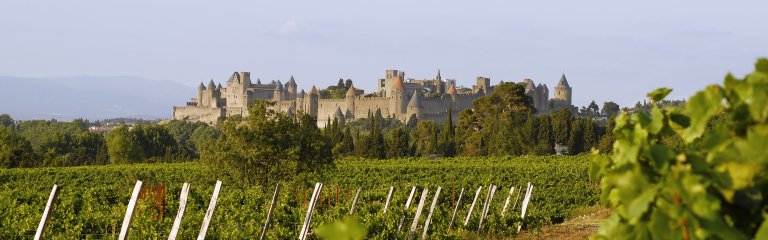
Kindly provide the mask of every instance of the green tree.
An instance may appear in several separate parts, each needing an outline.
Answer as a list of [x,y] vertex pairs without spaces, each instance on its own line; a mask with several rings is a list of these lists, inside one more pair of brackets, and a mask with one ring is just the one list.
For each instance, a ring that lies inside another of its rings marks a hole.
[[557,111],[553,117],[554,139],[555,143],[566,144],[570,138],[571,126],[574,118],[571,111],[567,109],[562,109]]
[[585,125],[583,121],[579,119],[575,119],[572,124],[571,130],[567,144],[568,148],[568,152],[573,155],[575,155],[584,151],[584,125]]
[[215,173],[229,175],[247,185],[255,184],[266,187],[278,181],[300,180],[304,175],[320,172],[332,162],[331,147],[327,145],[329,140],[320,131],[316,126],[316,119],[304,114],[295,118],[288,117],[285,113],[276,111],[271,108],[275,103],[257,99],[249,110],[249,116],[240,119],[236,118],[228,118],[222,125],[222,134],[220,138],[211,144],[205,145],[201,154],[201,159]]
[[587,109],[589,110],[590,114],[590,116],[594,115],[598,115],[596,114],[600,113],[599,108],[595,101],[594,100],[588,105]]
[[416,128],[414,132],[415,152],[415,156],[427,156],[438,153],[438,142],[437,124],[433,121],[419,121]]
[[590,116],[590,118],[584,120],[583,139],[583,151],[590,151],[593,147],[597,148],[598,139],[595,124]]
[[1,114],[0,117],[0,126],[2,126],[10,128],[14,125],[14,121],[12,117],[11,119],[11,116],[7,114]]
[[453,123],[452,114],[452,107],[448,107],[447,116],[444,124],[440,132],[441,136],[440,141],[441,151],[444,157],[452,157],[456,155],[456,139],[455,127]]
[[386,157],[391,159],[394,158],[400,158],[410,156],[410,151],[408,133],[404,127],[400,127],[392,130],[389,135],[391,135],[387,139],[387,152]]
[[603,115],[609,117],[613,115],[618,115],[620,111],[620,109],[619,105],[611,101],[606,101],[608,102],[604,102],[601,112]]
[[337,144],[334,148],[333,152],[335,156],[339,157],[343,156],[347,156],[353,153],[354,153],[355,149],[354,140],[351,132],[351,128],[350,127],[346,127],[344,132],[343,135],[342,141]]
[[115,164],[136,163],[144,160],[144,151],[138,138],[135,134],[132,133],[126,125],[122,125],[115,128],[108,132],[106,136],[107,150],[111,163]]
[[599,141],[598,148],[601,153],[608,153],[608,154],[612,153],[613,144],[615,139],[614,140],[614,136],[613,132],[615,127],[615,123],[616,115],[612,115],[607,121],[606,130],[605,134],[601,137]]
[[4,126],[0,126],[0,164],[3,168],[30,167],[36,165],[33,161],[34,155],[30,142],[14,131],[9,128]]

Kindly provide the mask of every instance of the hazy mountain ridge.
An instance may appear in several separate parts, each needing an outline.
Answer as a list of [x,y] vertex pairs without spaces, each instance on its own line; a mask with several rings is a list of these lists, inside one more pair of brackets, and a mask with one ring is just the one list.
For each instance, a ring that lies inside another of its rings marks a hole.
[[132,76],[97,77],[93,76],[36,78],[6,76],[0,76],[0,113],[8,113],[15,119],[49,119],[70,120],[76,118],[84,118],[94,120],[99,119],[121,117],[135,117],[149,119],[170,118],[173,105],[183,105],[189,98],[194,96],[196,91],[194,87],[170,81],[161,81]]

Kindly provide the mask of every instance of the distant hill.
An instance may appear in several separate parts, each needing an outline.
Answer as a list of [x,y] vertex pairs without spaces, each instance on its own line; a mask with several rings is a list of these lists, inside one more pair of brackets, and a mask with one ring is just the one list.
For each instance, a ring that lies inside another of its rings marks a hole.
[[131,76],[107,77],[81,76],[74,77],[34,78],[0,76],[0,113],[8,113],[15,119],[50,119],[69,120],[77,118],[84,118],[92,120],[125,117],[152,119],[171,118],[173,105],[182,105],[196,94],[196,88],[171,81],[160,81]]

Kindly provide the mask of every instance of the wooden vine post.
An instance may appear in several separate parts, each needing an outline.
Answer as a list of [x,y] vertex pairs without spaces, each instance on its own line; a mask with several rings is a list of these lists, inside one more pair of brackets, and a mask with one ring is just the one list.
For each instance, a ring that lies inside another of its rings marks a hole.
[[279,194],[280,193],[281,185],[278,183],[276,186],[275,190],[270,206],[266,220],[262,232],[260,236],[260,239],[265,239],[267,231],[271,222],[271,218],[272,218]]
[[477,190],[473,201],[471,205],[468,213],[466,218],[464,222],[464,226],[467,226],[473,210],[475,206],[479,195],[482,189],[482,186],[480,186]]
[[38,240],[41,239],[48,221],[53,213],[55,206],[56,201],[60,189],[58,185],[54,185],[51,192],[40,222],[36,231],[34,238],[34,240]]
[[217,201],[218,196],[221,188],[222,182],[217,180],[208,208],[205,214],[201,228],[201,229],[197,238],[197,240],[204,240],[211,220],[214,212]]
[[428,230],[432,217],[438,198],[442,188],[438,187],[434,197],[426,220],[425,220],[423,232],[421,239],[426,239],[428,231]]
[[137,199],[141,189],[142,181],[137,180],[127,207],[125,216],[122,224],[120,233],[117,240],[123,240],[127,239],[128,231],[129,233],[133,213],[135,209],[137,203]]
[[504,205],[502,209],[501,214],[502,218],[504,216],[510,201],[512,195],[516,187],[512,186],[506,198]]
[[428,194],[428,188],[424,188],[419,203],[416,214],[412,223],[408,237],[408,239],[413,239],[414,235],[416,234],[416,230],[418,226],[418,221],[424,206],[426,198],[427,198]]
[[178,230],[179,232],[181,222],[185,211],[190,185],[189,183],[183,183],[182,189],[180,195],[179,208],[170,233],[168,239],[171,240],[175,240],[177,236]]
[[458,210],[461,203],[462,198],[465,190],[466,189],[462,188],[457,202],[456,203],[455,207],[454,205],[454,210],[450,221],[449,224],[449,230],[451,229],[456,217],[457,211]]
[[518,234],[521,230],[524,222],[523,222],[528,205],[530,203],[530,199],[533,189],[533,184],[532,186],[529,182],[528,184],[528,188],[525,196],[523,202],[521,214],[521,223],[518,227],[517,233],[518,231]]
[[321,192],[323,185],[322,183],[317,182],[313,191],[312,197],[310,201],[304,223],[302,226],[302,228],[299,236],[299,240],[305,240],[308,234],[311,223],[311,220],[314,208],[316,204],[317,200],[318,197]]
[[[407,200],[406,201],[405,210],[408,210],[415,192],[416,188],[414,185],[411,190]],[[400,232],[404,223],[404,221],[407,213],[408,212],[404,213],[399,222],[397,231]]]
[[386,214],[388,208],[390,204],[391,199],[392,199],[394,188],[395,187],[391,186],[390,187],[386,201],[383,212],[383,214]]
[[351,215],[353,214],[357,203],[359,199],[359,196],[362,190],[362,187],[361,187],[357,189],[354,200],[353,201],[349,214]]
[[496,185],[491,185],[489,189],[489,193],[483,210],[481,214],[480,221],[479,221],[477,233],[479,234],[483,224],[484,220],[488,213],[497,187]]

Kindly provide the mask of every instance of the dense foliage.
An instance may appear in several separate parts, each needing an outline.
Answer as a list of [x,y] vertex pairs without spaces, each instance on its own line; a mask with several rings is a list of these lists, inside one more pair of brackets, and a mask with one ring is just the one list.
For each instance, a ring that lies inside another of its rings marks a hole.
[[[630,115],[623,114],[617,117],[614,132],[613,155],[595,155],[592,172],[593,177],[599,177],[602,190],[601,199],[614,209],[614,214],[600,227],[596,239],[768,239],[768,223],[765,219],[768,206],[766,199],[768,192],[768,176],[765,171],[768,167],[768,143],[768,59],[762,59],[757,62],[755,71],[742,79],[738,79],[729,74],[722,85],[712,85],[697,93],[687,101],[685,109],[669,107],[663,109],[653,103],[649,114],[641,113]],[[671,89],[661,88],[647,95],[654,102],[661,102]]]
[[[325,183],[313,220],[312,229],[347,217],[356,188],[363,187],[355,215],[367,230],[369,238],[382,239],[404,238],[408,230],[398,233],[396,229],[401,217],[407,213],[404,229],[409,227],[419,199],[418,193],[410,210],[404,210],[405,201],[412,186],[429,188],[428,200],[421,218],[423,222],[437,186],[443,187],[429,230],[430,238],[472,238],[477,229],[479,212],[489,184],[499,185],[482,233],[497,236],[512,236],[520,221],[520,209],[523,192],[514,211],[511,203],[504,218],[500,213],[510,186],[522,187],[529,181],[535,186],[526,219],[526,229],[535,229],[542,224],[562,221],[573,209],[595,205],[599,189],[588,181],[588,157],[547,156],[542,157],[367,160],[348,159],[337,161],[335,169],[324,175],[309,178],[306,183],[297,185],[284,182],[268,239],[295,239],[304,217],[312,190],[310,183],[317,181]],[[33,235],[53,184],[62,186],[57,205],[44,238],[64,239],[83,238],[106,238],[117,236],[135,180],[142,180],[148,194],[140,199],[130,235],[132,239],[165,238],[169,232],[179,204],[178,198],[183,182],[191,183],[189,198],[179,237],[183,239],[196,237],[217,178],[206,173],[205,165],[198,163],[162,163],[107,166],[20,169],[5,169],[0,171],[0,239],[29,238]],[[223,185],[208,233],[208,239],[250,239],[260,235],[274,187],[264,189],[260,187],[240,188],[239,179],[222,177]],[[484,187],[467,228],[462,225],[475,191],[480,186]],[[461,188],[466,188],[453,230],[448,231],[448,225]],[[390,185],[396,189],[388,214],[381,214]],[[152,191],[158,187],[167,191]]]
[[289,180],[307,173],[316,173],[330,166],[332,161],[331,150],[328,144],[328,139],[320,133],[315,120],[309,115],[300,113],[294,118],[270,108],[273,103],[265,101],[257,100],[249,110],[249,116],[244,118],[229,118],[223,124],[223,129],[221,137],[203,149],[201,157],[204,163],[208,164],[215,173],[231,175],[245,185],[256,184],[263,186],[271,186],[272,182]]
[[[116,125],[104,126],[100,122],[92,123],[78,119],[71,122],[60,122],[56,120],[39,120],[15,121],[7,113],[0,116],[0,168],[28,167],[67,166],[154,162],[175,162],[191,160],[198,157],[200,145],[217,139],[220,134],[218,129],[202,123],[189,123],[181,121],[171,121],[165,124],[139,125]],[[108,129],[105,134],[100,128]],[[88,129],[92,126],[98,130]]]

